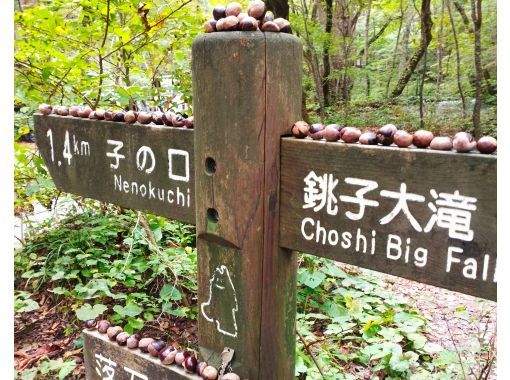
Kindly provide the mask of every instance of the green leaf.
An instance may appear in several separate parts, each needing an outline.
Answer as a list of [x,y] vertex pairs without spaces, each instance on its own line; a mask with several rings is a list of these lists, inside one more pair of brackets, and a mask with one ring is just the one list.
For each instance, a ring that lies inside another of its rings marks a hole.
[[174,301],[178,301],[182,299],[182,295],[178,289],[177,289],[173,286],[167,284],[163,286],[160,292],[160,298],[165,301],[169,301],[170,300]]
[[75,311],[76,315],[79,320],[85,321],[96,318],[109,308],[102,304],[97,304],[92,307],[90,304],[86,303],[79,308]]
[[65,361],[62,365],[58,373],[58,376],[60,380],[64,380],[67,376],[73,372],[77,365],[77,363],[73,360],[69,360],[71,361]]
[[325,280],[326,276],[324,273],[318,271],[314,272],[305,271],[300,273],[298,277],[299,281],[304,285],[310,287],[308,288],[314,289],[316,288]]

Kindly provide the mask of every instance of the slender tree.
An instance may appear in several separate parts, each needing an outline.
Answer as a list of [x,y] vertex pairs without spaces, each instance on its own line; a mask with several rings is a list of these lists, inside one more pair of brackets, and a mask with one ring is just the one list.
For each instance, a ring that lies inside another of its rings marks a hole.
[[454,40],[456,55],[456,73],[457,85],[461,99],[464,116],[466,112],[466,102],[462,86],[461,77],[460,56],[460,52],[458,40],[455,23],[452,13],[450,4],[449,0],[445,0],[452,30]]
[[326,107],[330,105],[330,85],[331,81],[330,76],[331,73],[330,58],[331,34],[333,22],[333,0],[325,0],[326,10],[326,22],[325,29],[326,37],[323,48],[323,66],[322,87],[324,103]]
[[481,56],[481,36],[482,14],[481,0],[471,0],[471,13],[474,29],[474,49],[475,73],[475,101],[472,118],[475,137],[479,137],[481,133],[480,116],[482,97],[483,71]]
[[367,97],[370,97],[370,78],[368,70],[368,60],[369,38],[369,33],[370,17],[372,5],[372,0],[369,0],[368,4],[367,15],[366,13],[365,32],[365,36],[364,59],[364,67],[366,75],[366,93]]
[[432,39],[432,35],[431,31],[433,23],[431,17],[431,13],[430,6],[431,0],[422,0],[420,16],[421,24],[421,40],[418,49],[410,59],[408,63],[391,94],[391,97],[396,97],[402,94],[403,91],[406,86],[429,45]]

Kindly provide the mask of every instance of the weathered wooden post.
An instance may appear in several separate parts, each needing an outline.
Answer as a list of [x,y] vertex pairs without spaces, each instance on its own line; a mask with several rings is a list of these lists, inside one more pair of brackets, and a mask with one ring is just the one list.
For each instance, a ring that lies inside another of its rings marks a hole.
[[300,119],[301,95],[301,43],[292,35],[271,33],[221,32],[201,36],[194,41],[192,50],[193,106],[195,121],[195,157],[197,241],[199,268],[199,341],[202,357],[220,365],[219,355],[225,347],[235,349],[235,356],[231,368],[243,378],[256,379],[291,379],[294,374],[296,269],[295,255],[291,251],[279,248],[279,202],[280,138],[294,121]]

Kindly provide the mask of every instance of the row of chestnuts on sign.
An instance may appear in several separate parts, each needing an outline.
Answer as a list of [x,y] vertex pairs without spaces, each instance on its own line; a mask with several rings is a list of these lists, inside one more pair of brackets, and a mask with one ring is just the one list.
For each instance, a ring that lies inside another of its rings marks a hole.
[[88,106],[74,106],[68,107],[60,105],[53,107],[47,104],[41,104],[38,112],[44,115],[55,114],[61,116],[69,116],[85,118],[96,120],[101,120],[119,122],[147,124],[153,123],[157,125],[163,125],[177,127],[184,127],[192,129],[194,126],[193,116],[188,117],[168,110],[164,112],[158,110],[154,110],[150,112],[129,110],[131,111],[107,110],[99,109],[93,110]]
[[242,8],[240,4],[236,2],[229,3],[226,7],[220,6],[213,7],[213,19],[208,20],[204,25],[205,32],[208,33],[220,31],[254,31],[291,33],[291,26],[289,21],[283,18],[274,18],[273,12],[268,11],[264,2],[260,0],[255,0],[250,3],[246,12],[242,12]]
[[[218,378],[218,370],[214,367],[209,365],[204,361],[198,361],[196,355],[186,350],[179,349],[174,346],[163,341],[151,338],[143,338],[137,334],[130,335],[119,326],[112,326],[108,320],[89,320],[84,323],[87,330],[93,330],[97,329],[99,333],[106,334],[111,341],[115,341],[118,344],[132,350],[137,349],[154,357],[159,359],[165,365],[174,365],[182,366],[187,373],[195,373],[205,380],[214,380]],[[231,372],[221,376],[220,380],[241,380],[237,374]]]
[[346,143],[358,143],[368,145],[379,145],[388,146],[394,144],[399,147],[406,148],[412,145],[418,148],[429,148],[434,150],[449,151],[453,149],[459,153],[468,153],[476,148],[481,153],[486,154],[490,154],[496,151],[497,147],[497,140],[489,136],[485,136],[476,141],[471,134],[464,132],[458,132],[453,138],[446,136],[434,136],[432,132],[424,130],[419,130],[411,134],[404,130],[399,130],[395,125],[391,124],[384,125],[375,132],[371,131],[361,132],[360,129],[353,127],[342,127],[337,124],[332,124],[325,126],[322,124],[309,124],[304,121],[297,121],[292,127],[291,132],[294,137],[299,138],[310,138],[314,140],[325,140],[331,142],[335,142],[341,140]]

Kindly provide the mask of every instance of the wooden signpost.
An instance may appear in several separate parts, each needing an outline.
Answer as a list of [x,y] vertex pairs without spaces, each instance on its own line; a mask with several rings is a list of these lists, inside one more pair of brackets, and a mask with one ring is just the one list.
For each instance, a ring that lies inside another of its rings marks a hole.
[[[195,130],[35,115],[37,143],[56,185],[62,190],[195,224],[197,229],[199,292],[198,312],[200,357],[219,368],[225,347],[235,350],[231,369],[245,379],[290,379],[294,377],[297,250],[489,299],[496,300],[496,156],[370,146],[281,138],[300,117],[301,97],[301,46],[297,38],[286,34],[246,32],[219,32],[198,37],[193,44],[192,66]],[[100,379],[105,360],[116,364],[115,379],[197,379],[174,366],[166,366],[140,353],[119,347],[97,333],[85,332],[85,360],[88,379]]]

